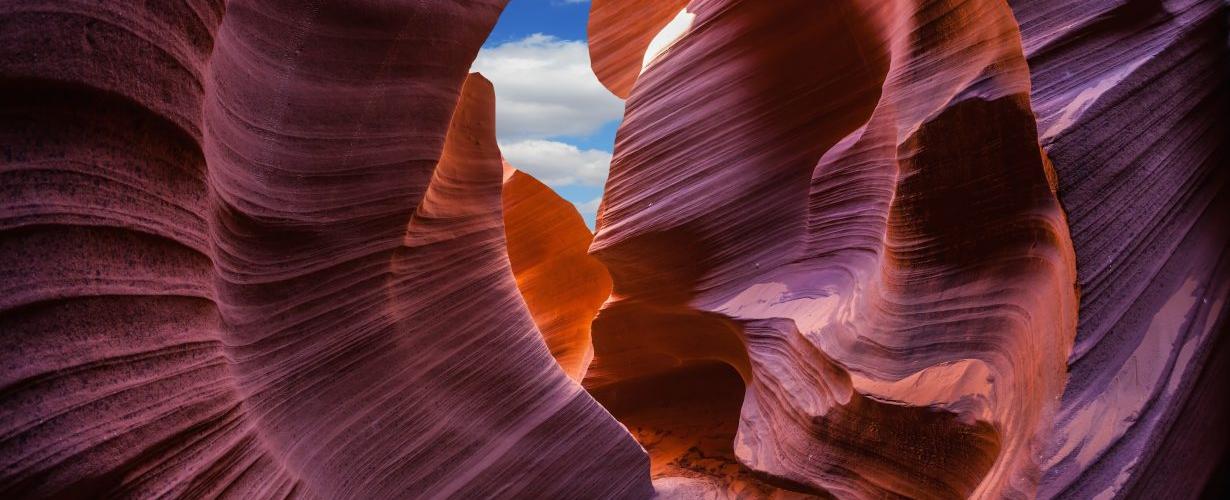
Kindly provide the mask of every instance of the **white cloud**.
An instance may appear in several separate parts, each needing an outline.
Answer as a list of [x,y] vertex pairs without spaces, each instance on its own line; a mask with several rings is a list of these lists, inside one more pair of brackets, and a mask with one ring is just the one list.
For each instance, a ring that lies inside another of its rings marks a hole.
[[505,158],[513,167],[526,172],[543,182],[552,186],[573,185],[602,186],[606,178],[612,153],[595,149],[581,149],[573,145],[557,141],[538,139],[526,139],[507,143],[501,142],[500,147]]
[[573,203],[585,218],[591,218],[597,211],[601,203],[602,199],[601,197],[597,197],[585,202],[579,203]]
[[582,216],[584,221],[591,231],[594,230],[597,212],[603,198],[597,197],[585,202],[574,202],[574,205]]
[[604,88],[592,73],[585,42],[563,40],[545,34],[534,34],[525,38],[481,50],[472,67],[493,82],[497,99],[497,134],[502,141],[589,136],[605,124],[623,117],[623,102]]
[[682,9],[650,42],[643,58],[642,65],[642,71],[666,49],[686,32],[691,26],[695,15]]

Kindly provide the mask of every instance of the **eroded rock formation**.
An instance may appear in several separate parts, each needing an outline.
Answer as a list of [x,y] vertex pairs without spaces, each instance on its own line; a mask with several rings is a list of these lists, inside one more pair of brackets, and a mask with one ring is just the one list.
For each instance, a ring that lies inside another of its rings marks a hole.
[[1076,252],[1081,299],[1080,319],[1069,367],[1071,375],[1044,460],[1047,470],[1039,494],[1080,498],[1116,493],[1148,498],[1196,496],[1224,454],[1230,435],[1221,423],[1230,419],[1225,397],[1212,394],[1227,393],[1226,300],[1230,292],[1230,195],[1227,191],[1230,161],[1230,54],[1227,50],[1229,10],[1223,2],[1191,0],[1144,0],[1069,2],[1013,0],[1030,66],[1039,134],[1058,172],[1060,199],[1067,211]]
[[611,294],[611,281],[605,267],[587,252],[593,236],[575,207],[537,180],[505,163],[505,174],[502,194],[504,227],[507,240],[507,252],[518,287],[549,349],[564,371],[576,381],[583,379],[592,360],[591,323],[597,311]]
[[651,493],[646,456],[630,435],[556,365],[526,309],[509,266],[501,214],[502,164],[494,136],[494,97],[489,82],[466,72],[503,3],[267,2],[235,1],[166,6],[156,2],[11,2],[0,5],[3,39],[3,202],[0,243],[4,290],[0,297],[0,496],[403,498],[517,496],[645,497]]
[[1039,146],[1028,98],[1028,73],[1012,14],[1001,2],[841,2],[835,3],[709,1],[689,5],[696,17],[690,30],[638,77],[619,135],[593,253],[610,268],[617,298],[595,320],[595,387],[636,379],[647,368],[626,369],[635,357],[656,373],[684,371],[696,363],[718,360],[738,368],[746,385],[733,454],[749,468],[783,484],[845,496],[945,497],[1032,494],[1039,474],[1038,456],[1066,378],[1065,366],[1076,324],[1075,268],[1067,226],[1050,184],[1053,174]]
[[[696,16],[689,31],[643,72],[625,62],[643,53],[646,36],[678,10],[595,26],[600,16],[647,2],[594,2],[590,40],[596,74],[616,95],[629,95],[593,252],[611,268],[617,298],[595,320],[596,360],[586,384],[625,408],[646,395],[642,376],[692,385],[696,368],[718,360],[737,369],[746,387],[733,453],[746,467],[780,485],[848,496],[1097,496],[1149,491],[1174,480],[1147,478],[1176,459],[1200,461],[1180,491],[1197,494],[1225,450],[1225,433],[1199,421],[1224,416],[1223,383],[1204,377],[1211,390],[1193,387],[1224,326],[1226,278],[1226,8],[1216,1],[1046,2],[943,2],[797,2],[785,5],[695,0],[686,7]],[[700,467],[679,467],[676,455],[648,444],[658,484],[674,491],[681,476],[719,490],[739,490],[742,476]],[[692,410],[683,409],[647,433],[651,436],[684,427]],[[1211,441],[1195,445],[1184,421],[1208,431]],[[840,432],[842,418],[859,419],[847,443]],[[921,411],[909,424],[887,414]]]
[[[588,37],[594,73],[627,106],[594,235],[569,203],[503,161],[495,142],[492,87],[468,68],[505,2],[256,1],[110,2],[33,0],[0,6],[0,497],[630,498],[767,497],[1053,498],[1197,496],[1227,450],[1227,209],[1227,5],[1219,0],[592,0]],[[696,16],[687,32],[642,69],[649,42],[684,7]]]

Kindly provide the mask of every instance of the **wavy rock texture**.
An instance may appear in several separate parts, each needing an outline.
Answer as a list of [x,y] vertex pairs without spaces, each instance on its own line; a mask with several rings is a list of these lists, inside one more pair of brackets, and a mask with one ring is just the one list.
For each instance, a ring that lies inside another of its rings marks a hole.
[[491,84],[465,73],[503,3],[234,2],[10,2],[0,6],[4,160],[0,242],[4,290],[0,295],[0,497],[109,496],[396,498],[411,496],[646,496],[651,493],[645,454],[622,427],[556,365],[521,298],[508,261],[501,212],[501,159],[495,143]]
[[[706,362],[721,361],[737,369],[746,385],[732,452],[745,467],[781,486],[839,495],[929,497],[1030,495],[1039,475],[1038,455],[1064,384],[1076,317],[1074,261],[1064,217],[1050,185],[1053,175],[1040,149],[1028,100],[1028,74],[1012,12],[1001,2],[806,2],[696,1],[688,7],[696,16],[691,29],[640,76],[629,98],[592,251],[612,271],[616,301],[607,305],[594,322],[596,356],[589,384],[601,400],[631,405],[638,396],[628,385],[651,373],[667,384]],[[656,463],[670,458],[647,446]]]
[[611,281],[605,267],[587,252],[593,236],[575,207],[533,177],[505,163],[502,203],[508,256],[519,289],[550,351],[565,372],[576,381],[583,379],[592,360],[591,322],[599,308],[611,295]]
[[627,98],[641,71],[644,56],[655,35],[661,30],[688,4],[690,0],[662,0],[650,2],[639,0],[592,0],[588,25],[588,45],[592,66],[596,76],[611,92],[621,98]]
[[1181,0],[1068,2],[1013,0],[1032,74],[1034,108],[1038,114],[1038,130],[1058,172],[1060,200],[1067,210],[1076,252],[1081,296],[1080,320],[1070,365],[1071,380],[1065,391],[1051,445],[1044,457],[1048,470],[1039,492],[1044,496],[1083,498],[1116,494],[1148,498],[1197,496],[1230,442],[1225,426],[1209,424],[1230,419],[1224,395],[1230,390],[1224,377],[1198,377],[1228,363],[1224,343],[1230,281],[1230,195],[1227,191],[1230,93],[1227,20],[1230,10],[1220,1]]
[[[1225,463],[1229,350],[1224,343],[1229,287],[1227,3],[1219,0],[592,0],[588,37],[594,73],[614,94],[628,99],[595,236],[569,203],[503,161],[495,142],[493,88],[467,70],[505,1],[188,0],[180,2],[30,0],[0,6],[0,497],[483,498],[811,497],[1024,498],[1195,497]],[[690,29],[644,69],[641,61],[655,34],[685,8],[695,15]]]
[[[615,95],[630,95],[592,252],[610,267],[616,293],[594,322],[596,358],[585,385],[630,427],[649,451],[659,492],[683,495],[772,491],[749,474],[781,487],[855,497],[1050,496],[1197,495],[1226,449],[1226,431],[1209,423],[1228,416],[1223,398],[1226,349],[1218,347],[1227,307],[1226,151],[1226,6],[1219,1],[1110,1],[1087,4],[1041,0],[969,2],[922,1],[767,4],[733,0],[692,1],[692,28],[640,75],[631,65],[668,12],[633,20],[601,20],[600,14],[644,1],[594,3],[590,29],[594,71]],[[667,386],[694,395],[708,382],[710,395],[667,406],[656,392]],[[742,379],[713,372],[714,362],[730,366]]]

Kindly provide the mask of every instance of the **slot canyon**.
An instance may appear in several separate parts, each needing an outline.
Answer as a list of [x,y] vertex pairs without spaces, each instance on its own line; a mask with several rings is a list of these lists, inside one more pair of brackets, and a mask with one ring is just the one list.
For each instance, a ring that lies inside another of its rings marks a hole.
[[[592,229],[573,203],[504,153],[496,127],[502,82],[472,68],[509,0],[0,0],[0,498],[765,498],[1071,498],[1215,498],[1230,494],[1230,344],[1230,0],[592,0],[585,5],[588,65],[594,79],[623,106]],[[689,24],[662,50],[653,41],[682,11]]]

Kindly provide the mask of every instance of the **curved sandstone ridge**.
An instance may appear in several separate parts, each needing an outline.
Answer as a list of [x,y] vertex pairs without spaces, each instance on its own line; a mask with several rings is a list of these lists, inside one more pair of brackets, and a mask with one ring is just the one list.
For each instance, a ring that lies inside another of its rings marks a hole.
[[[687,407],[670,418],[648,418],[652,387],[694,383],[691,373],[712,362],[726,363],[742,376],[743,393],[737,432],[728,450],[705,450],[706,435],[694,439],[701,452],[732,455],[755,476],[782,487],[854,497],[934,497],[1032,495],[1041,472],[1039,460],[1064,383],[1077,312],[1073,251],[1062,211],[1052,189],[1054,175],[1040,147],[1030,106],[1028,73],[1013,15],[1002,2],[766,2],[718,0],[692,2],[693,27],[638,78],[628,100],[592,252],[607,265],[614,280],[614,297],[594,320],[595,361],[586,384],[647,445],[660,486],[677,489],[675,475],[723,488],[752,488],[740,475],[683,465],[672,449],[647,437],[686,433]],[[626,32],[633,44],[645,36]]]
[[645,454],[624,429],[556,366],[520,296],[508,262],[501,213],[501,162],[494,136],[494,99],[490,83],[466,72],[503,2],[231,2],[9,2],[0,7],[4,153],[0,245],[3,291],[0,295],[0,495],[6,498],[80,496],[137,497],[360,498],[528,496],[641,497],[651,494]]
[[[1212,479],[1228,445],[1230,350],[1224,344],[1230,282],[1228,3],[1217,0],[592,0],[588,30],[593,73],[627,105],[594,235],[568,201],[503,161],[495,140],[493,86],[468,69],[506,1],[32,0],[0,3],[0,497],[467,498],[1043,498],[1196,497]],[[684,8],[695,17],[686,32],[642,69],[650,41]]]
[[599,81],[618,97],[626,99],[631,91],[641,70],[644,56],[655,35],[661,30],[688,4],[690,0],[661,0],[649,2],[638,0],[591,0],[590,16],[588,22],[588,45],[592,68]]
[[551,353],[569,376],[578,381],[584,378],[594,355],[590,336],[591,322],[599,308],[611,295],[611,280],[604,266],[586,252],[593,236],[575,207],[533,177],[505,163],[502,203],[508,256],[518,287]]
[[1038,131],[1058,173],[1058,194],[1068,214],[1076,255],[1081,297],[1080,321],[1069,367],[1071,374],[1043,461],[1047,468],[1039,495],[1079,498],[1118,495],[1152,498],[1196,497],[1224,456],[1230,433],[1223,423],[1230,419],[1226,398],[1230,353],[1224,345],[1230,281],[1230,203],[1228,159],[1230,155],[1230,62],[1228,50],[1230,7],[1218,0],[1106,0],[1074,3],[1048,0],[1012,0],[1031,70]]
[[[658,491],[668,495],[769,493],[773,486],[853,497],[1041,496],[1045,497],[1196,496],[1227,449],[1224,395],[1228,358],[1218,340],[1227,313],[1229,232],[1226,225],[1227,7],[1216,0],[1128,0],[1081,3],[1041,0],[992,1],[807,2],[693,1],[686,8],[696,15],[690,30],[642,74],[630,67],[669,12],[596,26],[600,14],[653,2],[628,0],[593,3],[590,31],[595,74],[617,95],[629,96],[592,252],[611,268],[615,293],[594,322],[595,361],[585,385],[647,446]],[[661,404],[662,388],[709,396]],[[739,378],[712,374],[714,362],[730,366]],[[691,424],[715,420],[709,431]]]

